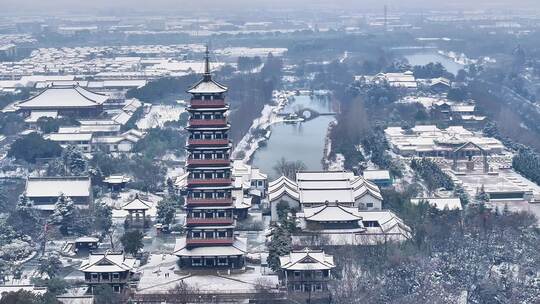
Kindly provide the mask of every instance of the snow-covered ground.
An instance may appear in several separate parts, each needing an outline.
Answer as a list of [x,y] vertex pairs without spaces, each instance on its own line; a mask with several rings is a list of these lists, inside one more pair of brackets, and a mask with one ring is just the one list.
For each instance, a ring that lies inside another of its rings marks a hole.
[[180,105],[152,105],[151,110],[142,118],[136,123],[137,127],[144,130],[157,127],[161,127],[165,122],[170,121],[174,121],[178,120],[181,113],[185,112],[185,107]]
[[139,268],[139,272],[141,276],[137,289],[137,293],[144,293],[165,292],[173,287],[177,284],[183,281],[191,287],[197,289],[202,293],[213,293],[217,292],[236,293],[245,293],[256,292],[255,287],[257,283],[263,281],[268,283],[268,287],[277,287],[279,283],[277,275],[267,275],[262,267],[250,265],[246,272],[237,274],[228,274],[226,270],[222,272],[200,274],[194,273],[186,273],[181,271],[177,264],[178,257],[170,254],[154,254],[150,256],[147,264]]

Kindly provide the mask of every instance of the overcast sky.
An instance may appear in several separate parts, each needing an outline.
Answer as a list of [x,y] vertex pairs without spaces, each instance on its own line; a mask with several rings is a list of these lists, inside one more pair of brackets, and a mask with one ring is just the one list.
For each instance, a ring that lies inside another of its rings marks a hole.
[[337,9],[341,8],[348,9],[363,9],[370,10],[379,8],[386,4],[395,9],[410,10],[417,8],[430,9],[464,9],[479,8],[538,9],[540,5],[540,0],[415,0],[0,0],[0,10],[7,12],[14,12],[30,14],[37,13],[47,13],[53,15],[68,12],[88,10],[89,15],[95,12],[105,12],[110,10],[159,12],[160,11],[183,11],[197,9],[203,10],[210,8],[225,10],[254,9],[284,9],[313,7]]

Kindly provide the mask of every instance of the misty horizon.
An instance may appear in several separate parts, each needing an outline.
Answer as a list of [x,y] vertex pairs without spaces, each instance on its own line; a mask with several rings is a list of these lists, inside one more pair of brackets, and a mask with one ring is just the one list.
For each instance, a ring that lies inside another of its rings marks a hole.
[[[484,0],[471,2],[462,0],[447,2],[439,2],[424,0],[414,0],[405,2],[396,0],[379,1],[373,0],[362,0],[358,1],[350,0],[325,1],[319,0],[310,1],[304,0],[295,0],[291,1],[279,0],[274,1],[264,0],[258,1],[234,0],[225,2],[212,0],[192,1],[158,0],[150,2],[139,0],[126,0],[110,1],[100,0],[74,3],[73,1],[61,0],[38,1],[32,0],[0,0],[3,10],[2,14],[51,16],[71,13],[82,14],[113,15],[150,13],[160,13],[165,15],[176,14],[183,12],[207,12],[222,11],[226,13],[259,10],[267,10],[271,11],[300,9],[309,11],[310,9],[317,10],[324,9],[333,10],[378,11],[385,5],[393,12],[421,10],[488,10],[493,9],[507,12],[525,10],[531,11],[540,8],[538,1],[530,0],[519,0],[510,2],[512,7],[508,7],[509,1],[492,1]],[[178,17],[190,17],[183,15],[178,15]]]

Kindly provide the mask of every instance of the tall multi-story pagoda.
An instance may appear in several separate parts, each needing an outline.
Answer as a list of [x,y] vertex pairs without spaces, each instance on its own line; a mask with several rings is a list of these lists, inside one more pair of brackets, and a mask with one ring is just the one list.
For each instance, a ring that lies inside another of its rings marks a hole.
[[189,137],[186,148],[187,152],[186,168],[188,173],[185,206],[187,214],[185,224],[186,236],[178,240],[174,252],[180,259],[180,267],[219,267],[236,268],[243,267],[246,250],[246,240],[235,236],[235,228],[234,207],[232,193],[231,165],[230,154],[232,145],[228,137],[230,126],[227,121],[226,113],[229,107],[224,98],[228,88],[212,79],[212,75],[210,71],[209,54],[207,47],[205,58],[205,70],[202,79],[186,91],[192,95],[189,105],[186,109],[190,115],[188,125]]

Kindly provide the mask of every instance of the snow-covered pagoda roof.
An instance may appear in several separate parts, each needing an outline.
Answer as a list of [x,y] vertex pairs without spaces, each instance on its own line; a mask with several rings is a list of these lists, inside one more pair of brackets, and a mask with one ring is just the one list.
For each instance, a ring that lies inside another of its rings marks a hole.
[[133,210],[149,210],[150,208],[150,204],[140,199],[138,195],[136,195],[134,199],[131,201],[125,204],[122,208],[124,210],[128,210],[126,211]]
[[190,248],[186,246],[186,238],[184,237],[176,240],[175,248],[174,249],[173,254],[177,256],[193,256],[197,257],[212,256],[226,256],[243,255],[247,253],[247,239],[243,238],[235,237],[232,245],[216,246],[210,246],[198,247]]
[[292,251],[287,255],[280,257],[280,268],[287,270],[327,270],[331,269],[335,267],[333,256],[325,254],[323,250],[311,250],[308,248],[298,251]]
[[208,79],[204,78],[190,88],[187,92],[193,94],[215,94],[227,92],[228,88],[225,86],[210,78]]
[[78,86],[54,86],[46,89],[29,99],[18,104],[17,106],[22,109],[56,108],[91,108],[102,104],[109,99],[109,96],[92,92]]
[[101,272],[99,273],[108,272],[117,272],[132,271],[135,266],[136,259],[132,258],[126,258],[123,252],[118,252],[114,253],[108,252],[103,253],[90,253],[88,259],[81,264],[80,271],[85,272]]
[[228,88],[222,84],[212,79],[212,76],[210,71],[209,56],[209,52],[207,47],[205,58],[205,71],[202,79],[190,88],[187,92],[193,94],[217,94],[227,92]]

